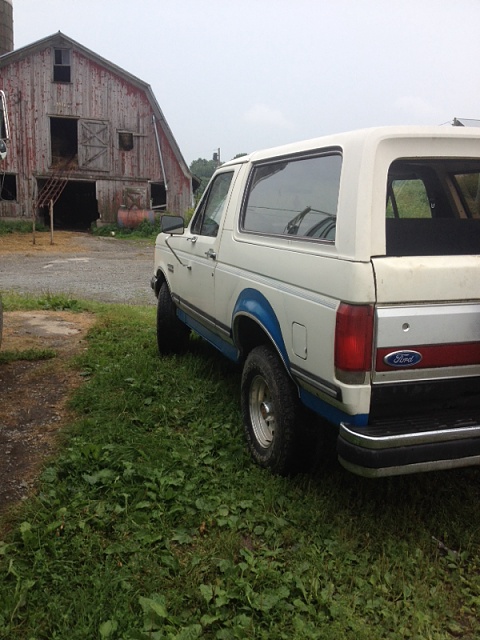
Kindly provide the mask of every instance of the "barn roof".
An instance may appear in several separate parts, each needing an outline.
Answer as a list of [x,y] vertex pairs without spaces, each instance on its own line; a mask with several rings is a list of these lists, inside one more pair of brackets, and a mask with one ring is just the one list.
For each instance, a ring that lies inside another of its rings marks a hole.
[[149,84],[92,51],[86,47],[59,31],[58,32],[13,51],[0,56],[0,69],[10,64],[21,60],[28,56],[44,50],[48,47],[64,48],[67,47],[75,49],[94,62],[102,66],[125,80],[145,92],[152,107],[153,112],[163,131],[168,139],[176,158],[184,173],[190,177],[191,173],[181,152],[170,128]]

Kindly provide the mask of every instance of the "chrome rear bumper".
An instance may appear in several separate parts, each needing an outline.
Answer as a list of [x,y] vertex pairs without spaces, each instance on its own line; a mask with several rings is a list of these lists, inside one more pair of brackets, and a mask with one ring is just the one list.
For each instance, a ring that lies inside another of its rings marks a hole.
[[393,476],[427,471],[480,465],[480,412],[474,412],[475,415],[450,417],[446,415],[442,417],[434,416],[400,419],[385,420],[374,425],[358,427],[345,423],[341,423],[337,444],[338,457],[341,464],[350,471],[359,475],[369,477]]

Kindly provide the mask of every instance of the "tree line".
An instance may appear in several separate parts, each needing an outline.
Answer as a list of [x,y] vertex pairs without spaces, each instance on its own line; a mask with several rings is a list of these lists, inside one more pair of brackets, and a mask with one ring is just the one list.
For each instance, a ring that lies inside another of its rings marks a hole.
[[[220,165],[216,159],[208,160],[204,158],[199,158],[193,161],[192,162],[189,167],[192,174],[200,181],[200,185],[195,192],[195,197],[197,201],[203,193],[211,177],[216,169]],[[240,153],[234,156],[234,159],[246,155],[246,153]]]

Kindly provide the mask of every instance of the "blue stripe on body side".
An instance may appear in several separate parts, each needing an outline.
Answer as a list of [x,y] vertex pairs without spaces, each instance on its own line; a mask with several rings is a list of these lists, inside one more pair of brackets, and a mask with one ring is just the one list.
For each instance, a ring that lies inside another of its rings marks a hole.
[[300,399],[304,405],[315,413],[326,419],[330,423],[338,426],[343,422],[357,426],[367,426],[369,417],[368,414],[364,414],[350,415],[344,412],[330,404],[318,398],[309,392],[302,388],[299,388]]
[[183,310],[177,309],[177,315],[180,320],[197,333],[229,359],[237,363],[239,359],[239,350],[231,343],[223,339],[218,335],[190,316],[186,314]]

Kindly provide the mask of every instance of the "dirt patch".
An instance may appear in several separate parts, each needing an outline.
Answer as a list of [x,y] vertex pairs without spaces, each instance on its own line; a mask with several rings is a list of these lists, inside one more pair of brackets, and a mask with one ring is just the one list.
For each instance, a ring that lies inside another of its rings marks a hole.
[[32,233],[24,234],[16,233],[0,235],[0,254],[20,254],[24,256],[51,253],[64,253],[79,252],[85,249],[83,241],[86,235],[75,232],[60,231],[53,234],[53,245],[51,242],[51,233],[43,232],[35,234],[35,240]]
[[84,340],[87,332],[96,320],[92,314],[77,314],[69,312],[10,312],[4,314],[2,351],[23,351],[29,349],[53,349],[57,356],[45,361],[16,361],[0,365],[0,486],[0,515],[8,507],[29,495],[45,457],[53,452],[59,431],[71,418],[65,403],[73,390],[81,384],[82,377],[68,365],[72,357],[86,347]]
[[[0,364],[0,514],[5,512],[6,508],[29,495],[45,458],[53,453],[57,437],[62,426],[71,420],[66,407],[66,399],[84,379],[68,365],[70,358],[85,346],[84,336],[94,321],[93,315],[62,312],[13,312],[5,314],[1,351],[53,348],[57,356],[51,360],[34,362],[18,361],[8,364]],[[87,233],[55,231],[52,245],[49,233],[37,233],[34,245],[31,234],[10,234],[0,237],[0,258],[1,290],[38,295],[43,293],[62,294],[104,302],[116,302],[132,304],[155,304],[155,298],[149,286],[153,263],[153,242],[148,245],[119,240],[115,236],[100,238]]]
[[143,242],[120,239],[115,236],[100,237],[87,233],[56,231],[54,235],[54,244],[50,245],[50,233],[37,234],[36,245],[32,244],[32,234],[10,234],[0,237],[0,289],[14,293],[37,295],[41,294],[66,295],[74,298],[126,304],[155,304],[155,297],[150,287],[153,265],[154,241],[149,239]]

